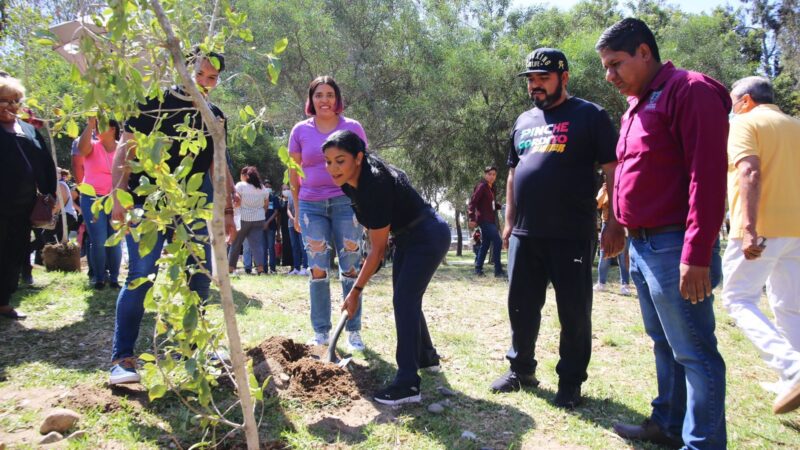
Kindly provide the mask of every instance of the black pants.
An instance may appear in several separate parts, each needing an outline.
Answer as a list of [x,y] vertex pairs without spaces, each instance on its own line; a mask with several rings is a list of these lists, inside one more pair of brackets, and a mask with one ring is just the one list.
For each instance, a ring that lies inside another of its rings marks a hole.
[[509,285],[508,307],[512,332],[512,346],[507,355],[513,371],[523,374],[534,374],[537,364],[535,357],[535,346],[541,322],[541,311],[545,302],[547,285],[551,282],[555,290],[558,315],[561,326],[559,351],[560,359],[556,367],[559,378],[559,386],[577,386],[586,380],[591,351],[591,317],[592,295],[593,239],[579,240],[538,238],[511,236],[509,248]]
[[11,216],[0,216],[0,306],[8,305],[12,294],[16,291],[19,282],[20,272],[25,258],[29,256],[29,247],[31,227],[29,218],[30,213]]
[[430,215],[408,232],[395,237],[396,248],[392,270],[394,315],[397,334],[396,358],[398,370],[393,383],[399,386],[419,386],[420,378],[417,373],[418,368],[439,364],[439,358],[432,343],[426,321],[422,312],[422,300],[427,287],[449,248],[450,240],[450,230],[446,222],[430,210]]

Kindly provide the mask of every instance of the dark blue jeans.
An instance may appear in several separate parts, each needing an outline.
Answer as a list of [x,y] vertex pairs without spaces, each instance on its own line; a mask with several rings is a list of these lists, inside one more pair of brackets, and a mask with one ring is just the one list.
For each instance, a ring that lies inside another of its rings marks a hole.
[[[127,357],[134,356],[134,349],[144,312],[143,304],[146,293],[152,286],[152,282],[143,283],[135,289],[130,289],[128,284],[137,279],[157,273],[157,261],[161,256],[162,250],[166,241],[172,241],[174,230],[170,229],[158,234],[156,242],[151,252],[144,256],[139,255],[139,243],[135,242],[130,234],[125,237],[129,254],[129,270],[125,285],[120,292],[117,300],[114,338],[112,356],[112,361]],[[190,289],[198,294],[203,302],[208,298],[211,279],[206,274],[197,273],[190,276],[188,283]],[[209,242],[203,244],[205,255],[205,268],[211,270],[211,250]],[[205,226],[193,231],[198,236],[208,236],[208,231]],[[189,265],[196,265],[196,260],[192,257],[188,258]]]
[[490,246],[493,246],[493,254],[494,270],[495,274],[502,274],[503,270],[501,262],[501,257],[502,241],[497,228],[496,224],[487,222],[478,224],[481,230],[481,237],[482,241],[476,259],[475,272],[483,272],[483,265]]
[[[88,260],[95,278],[95,282],[101,283],[108,282],[114,283],[118,282],[118,278],[122,255],[121,249],[119,244],[109,247],[105,245],[106,239],[114,233],[111,225],[111,216],[101,210],[95,218],[91,212],[91,205],[97,198],[81,194],[80,199],[80,205],[84,215],[86,230],[90,243],[89,251],[91,256]],[[106,276],[106,269],[109,270]]]
[[398,370],[393,383],[400,386],[419,386],[420,378],[417,373],[419,367],[425,367],[438,363],[438,357],[432,344],[422,310],[422,298],[436,270],[449,249],[450,241],[450,229],[446,222],[431,210],[430,216],[405,233],[395,237],[395,251],[392,276],[393,286],[393,301],[397,338],[396,358]]
[[268,267],[270,271],[276,271],[276,254],[275,250],[276,230],[270,227],[264,231],[264,243],[265,247],[264,251],[265,259],[265,263],[264,265],[265,269]]
[[[725,363],[717,348],[712,295],[695,305],[683,299],[679,291],[680,272],[679,268],[684,239],[683,230],[655,235],[640,239],[631,239],[630,253],[631,277],[637,289],[646,332],[653,341],[659,395],[652,401],[652,420],[662,428],[682,437],[687,449],[722,449],[726,447],[725,403]],[[721,280],[721,262],[718,241],[713,251],[710,272],[712,286],[716,286]]]
[[289,229],[290,243],[292,251],[293,268],[298,271],[302,268],[307,268],[308,266],[307,255],[303,243],[302,234],[297,232],[290,223]]

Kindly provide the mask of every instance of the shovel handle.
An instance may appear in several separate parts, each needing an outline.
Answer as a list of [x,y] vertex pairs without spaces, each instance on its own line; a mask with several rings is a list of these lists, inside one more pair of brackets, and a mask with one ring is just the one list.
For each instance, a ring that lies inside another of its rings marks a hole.
[[327,356],[327,361],[331,362],[336,360],[335,352],[336,350],[336,344],[340,335],[343,330],[348,319],[348,313],[344,310],[341,315],[340,319],[334,332],[329,342],[329,346]]

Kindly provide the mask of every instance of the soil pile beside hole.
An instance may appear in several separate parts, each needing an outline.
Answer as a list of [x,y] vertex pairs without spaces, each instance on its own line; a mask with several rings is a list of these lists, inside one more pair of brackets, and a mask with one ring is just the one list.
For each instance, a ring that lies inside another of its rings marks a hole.
[[355,377],[364,378],[365,369],[352,363],[348,366],[350,370],[339,367],[335,364],[323,362],[316,358],[326,349],[319,347],[311,347],[280,336],[274,336],[265,340],[256,347],[249,350],[246,354],[252,359],[255,375],[260,384],[267,377],[272,377],[267,390],[269,394],[301,399],[319,403],[347,403],[361,397]]
[[74,388],[65,396],[56,403],[60,406],[82,410],[98,409],[103,412],[111,412],[120,410],[123,406],[122,399],[125,398],[128,404],[138,409],[148,405],[149,401],[146,389],[139,384],[134,387],[122,386],[115,386],[110,388],[91,385],[81,385]]

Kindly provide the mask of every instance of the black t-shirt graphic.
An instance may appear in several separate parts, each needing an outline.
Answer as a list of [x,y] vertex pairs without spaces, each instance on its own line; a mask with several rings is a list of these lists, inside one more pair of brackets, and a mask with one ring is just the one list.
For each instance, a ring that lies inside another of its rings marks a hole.
[[357,189],[345,183],[342,187],[343,192],[349,197],[358,222],[368,229],[378,229],[389,226],[392,231],[401,230],[417,218],[430,207],[412,187],[406,174],[401,170],[372,158],[365,158],[363,161]]
[[616,160],[615,149],[618,135],[608,115],[600,106],[572,96],[559,106],[549,110],[534,108],[521,114],[517,120],[511,137],[507,165],[515,169],[514,180],[514,198],[516,213],[513,234],[520,236],[577,239],[591,239],[595,236],[596,192],[594,171],[596,163],[605,164]]
[[[139,106],[140,113],[138,117],[129,118],[125,124],[125,130],[129,132],[137,131],[144,134],[149,134],[156,130],[156,126],[159,118],[163,117],[157,130],[171,137],[177,137],[181,135],[177,128],[185,123],[188,116],[188,127],[205,130],[206,145],[196,156],[189,175],[208,172],[213,162],[214,143],[209,131],[205,129],[200,112],[196,109],[188,95],[174,88],[166,91],[163,102],[159,102],[158,98],[154,98]],[[179,166],[184,157],[180,155],[181,141],[172,139],[169,149],[167,163],[172,172]],[[134,191],[139,185],[140,176],[147,176],[143,173],[131,173],[129,180],[129,191],[134,195],[134,202],[138,205],[144,203],[145,198],[135,195]],[[223,112],[216,106],[208,102],[209,107],[217,118],[225,118]]]

